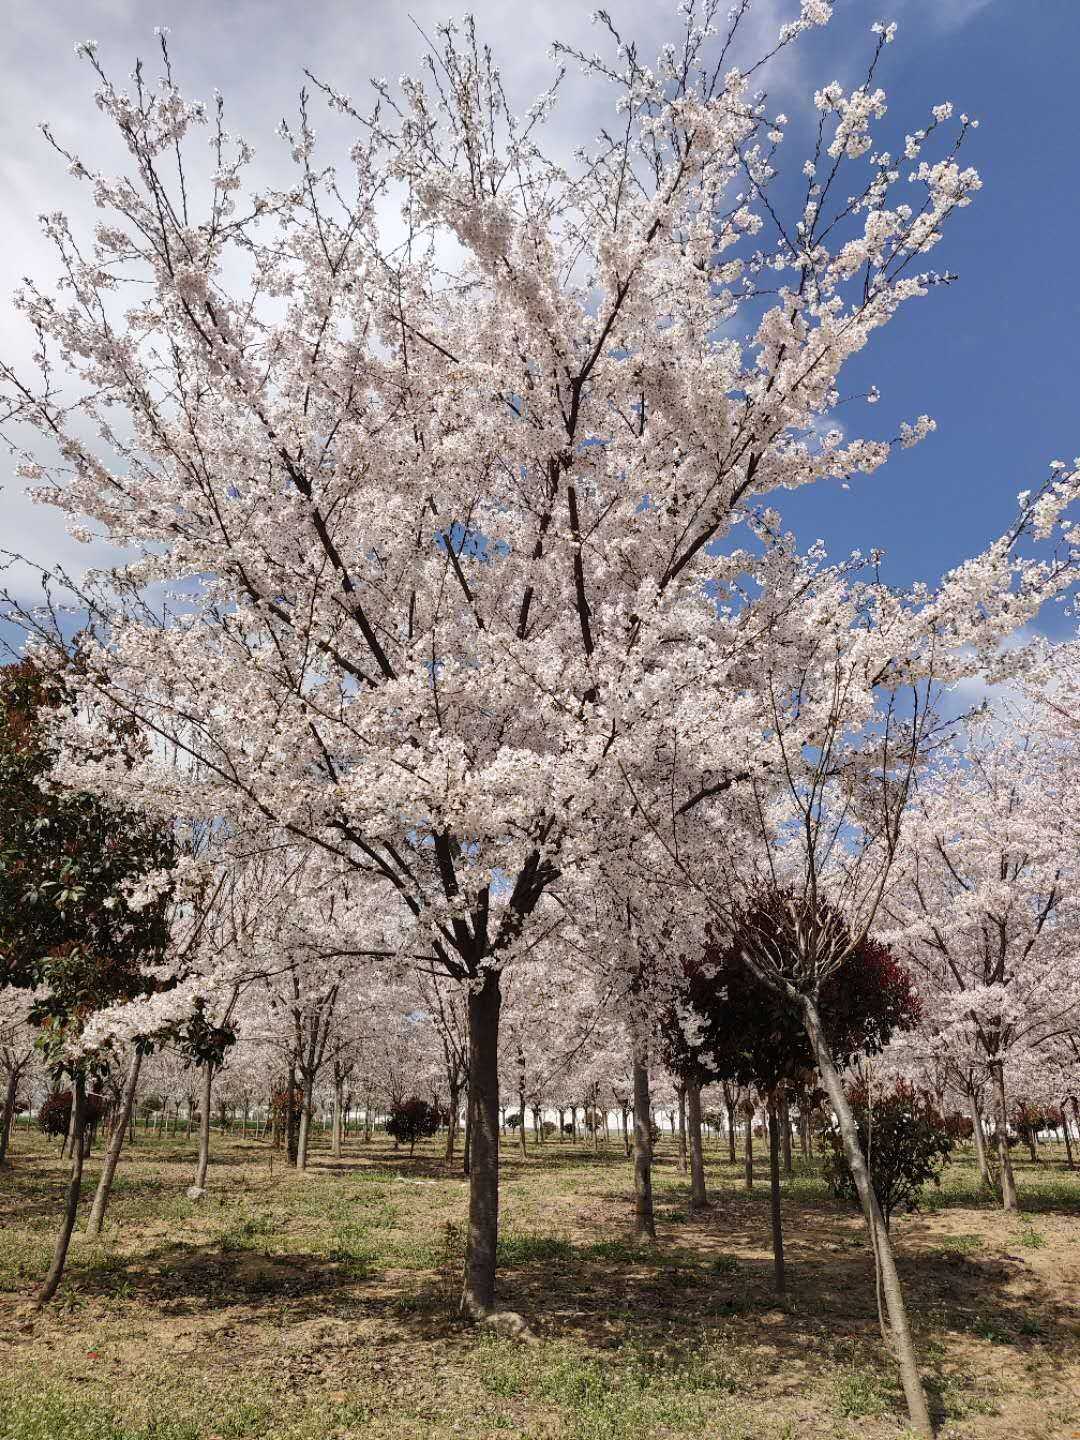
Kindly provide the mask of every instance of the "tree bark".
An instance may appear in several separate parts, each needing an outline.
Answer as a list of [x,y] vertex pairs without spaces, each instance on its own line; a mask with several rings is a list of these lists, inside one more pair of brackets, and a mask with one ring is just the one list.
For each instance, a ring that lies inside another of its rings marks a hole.
[[973,1139],[981,1182],[987,1189],[996,1192],[997,1188],[990,1170],[987,1153],[985,1135],[974,1089],[970,1087],[967,1093],[969,1110],[973,1125]]
[[106,1152],[95,1196],[86,1227],[86,1233],[90,1236],[98,1236],[101,1231],[128,1123],[135,1097],[142,1060],[142,1052],[137,1046],[134,1051],[122,1094],[118,1113]]
[[782,1128],[781,1133],[783,1168],[785,1174],[789,1175],[793,1173],[792,1138],[792,1131],[790,1117],[790,1109],[788,1096],[785,1090],[782,1096],[779,1107],[779,1116]]
[[69,1113],[69,1121],[68,1128],[61,1149],[61,1159],[69,1158],[72,1153],[73,1141],[76,1121],[74,1101],[74,1088],[72,1091],[72,1104]]
[[8,1075],[2,1121],[0,1125],[0,1166],[6,1163],[9,1141],[16,1101],[18,1084],[20,1072],[18,1066],[13,1066]]
[[878,1269],[910,1420],[914,1431],[929,1440],[933,1433],[908,1318],[890,1240],[862,1151],[857,1125],[825,1037],[815,1004],[809,996],[802,996],[804,1025],[816,1058],[819,1072],[838,1122],[846,1158],[862,1206]]
[[753,1188],[753,1121],[754,1111],[748,1102],[745,1112],[744,1159],[744,1187],[747,1192],[751,1192]]
[[775,1102],[768,1109],[770,1172],[771,1233],[774,1264],[774,1288],[779,1296],[786,1292],[786,1278],[782,1226],[780,1166],[781,1158],[781,1129],[784,1123]]
[[644,1041],[635,1040],[633,1051],[635,1233],[638,1237],[656,1240],[651,1180],[652,1153],[650,1092],[647,1049]]
[[1003,1062],[997,1059],[991,1063],[990,1070],[994,1093],[996,1137],[1003,1209],[1007,1211],[1018,1210],[1018,1197],[1007,1139],[1007,1114],[1004,1083]]
[[687,1123],[687,1093],[685,1085],[677,1086],[678,1107],[679,1171],[685,1175],[688,1170]]
[[290,1165],[297,1166],[299,1154],[299,1133],[300,1119],[296,1102],[296,1060],[294,1055],[291,1060],[288,1076],[285,1111],[285,1137],[287,1158]]
[[1062,1127],[1067,1158],[1067,1167],[1071,1170],[1075,1169],[1075,1165],[1072,1147],[1069,1122],[1064,1102],[1063,1101],[1061,1107]]
[[64,1214],[60,1230],[57,1236],[50,1268],[34,1300],[34,1309],[41,1309],[53,1298],[61,1280],[71,1237],[75,1226],[81,1190],[84,1158],[82,1140],[85,1123],[85,1079],[79,1072],[73,1083],[71,1139],[71,1170],[66,1194]]
[[470,1177],[471,1166],[472,1113],[471,1087],[466,1088],[465,1123],[463,1142],[462,1172],[465,1177]]
[[702,1131],[701,1086],[695,1082],[688,1082],[686,1086],[686,1099],[689,1136],[691,1187],[690,1211],[699,1211],[705,1208],[708,1202],[706,1188],[703,1151]]
[[194,1188],[204,1192],[206,1186],[209,1158],[210,1136],[210,1110],[212,1095],[213,1065],[209,1061],[203,1066],[202,1085],[202,1094],[197,1167]]
[[479,989],[469,991],[469,1181],[469,1224],[461,1312],[472,1318],[484,1318],[494,1307],[498,1227],[499,1119],[498,1040],[502,996],[498,972],[488,970]]
[[456,1140],[460,1117],[460,1106],[461,1100],[460,1089],[456,1086],[450,1087],[449,1119],[444,1161],[447,1166],[452,1165],[454,1158]]
[[306,1170],[310,1133],[314,1079],[314,1055],[317,1033],[312,1038],[309,1054],[310,1064],[305,1068],[303,1098],[298,1135],[296,1167],[300,1171]]
[[342,1119],[344,1082],[339,1079],[335,1083],[332,1125],[332,1157],[340,1160],[342,1153]]
[[726,1108],[728,1133],[729,1162],[734,1167],[737,1163],[736,1140],[736,1126],[735,1119],[736,1109],[734,1104],[727,1104]]

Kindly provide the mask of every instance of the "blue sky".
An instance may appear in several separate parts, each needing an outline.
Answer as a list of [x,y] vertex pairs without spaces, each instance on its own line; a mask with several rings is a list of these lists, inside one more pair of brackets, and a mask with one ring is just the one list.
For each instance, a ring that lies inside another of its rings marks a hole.
[[[888,436],[902,420],[927,412],[938,420],[937,434],[845,492],[830,484],[780,500],[803,545],[821,536],[834,556],[878,546],[887,550],[886,576],[897,583],[936,578],[1007,527],[1017,491],[1037,486],[1050,460],[1080,454],[1080,415],[1074,398],[1080,354],[1080,299],[1061,268],[1080,210],[1073,114],[1080,69],[1080,7],[1075,0],[893,0],[838,0],[833,24],[805,39],[775,78],[771,96],[792,118],[785,164],[797,172],[804,154],[798,131],[812,122],[812,91],[835,78],[850,87],[864,72],[874,19],[897,20],[900,30],[878,78],[890,95],[890,140],[925,122],[931,106],[947,99],[981,121],[966,154],[985,180],[976,202],[954,219],[932,265],[958,272],[958,283],[910,305],[845,373],[845,392],[879,386],[881,404],[843,416],[865,434]],[[370,74],[395,76],[414,67],[422,46],[407,14],[429,28],[449,12],[444,0],[419,0],[400,6],[365,0],[230,0],[226,5],[202,0],[55,0],[48,5],[12,7],[5,21],[5,84],[0,99],[0,174],[9,231],[0,261],[0,344],[6,356],[26,354],[25,332],[11,317],[7,296],[22,273],[50,274],[33,216],[60,207],[80,219],[80,196],[36,133],[35,122],[47,118],[90,157],[108,143],[94,111],[88,72],[72,55],[76,40],[95,37],[107,68],[122,77],[137,53],[152,60],[154,24],[168,24],[178,77],[189,93],[208,98],[215,84],[225,93],[233,127],[270,155],[277,118],[293,112],[303,64],[357,95]],[[542,7],[488,0],[474,6],[479,28],[501,58],[510,90],[523,110],[550,75],[546,46],[556,35],[592,50],[599,40],[586,21],[591,5],[559,0]],[[97,557],[67,538],[59,516],[27,505],[18,480],[2,476],[0,545],[77,566]],[[609,0],[612,17],[650,53],[674,30],[668,0]],[[796,0],[756,0],[753,24],[767,36],[797,8]],[[571,107],[552,130],[556,145],[591,136],[595,117]],[[1071,622],[1055,613],[1055,632]]]

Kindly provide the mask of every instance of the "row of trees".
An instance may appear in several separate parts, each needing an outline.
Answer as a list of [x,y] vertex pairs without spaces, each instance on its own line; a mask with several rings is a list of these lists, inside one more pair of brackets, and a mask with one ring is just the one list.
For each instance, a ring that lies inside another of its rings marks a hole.
[[[812,1067],[828,1101],[867,1223],[913,1426],[929,1435],[928,1412],[888,1233],[841,1075],[848,1054],[882,1044],[897,1015],[847,1036],[846,977],[882,932],[924,993],[919,1063],[959,1070],[974,1108],[988,1087],[1002,1146],[1008,1076],[1054,1064],[1061,1097],[1073,1092],[1077,963],[1070,943],[1077,700],[1075,648],[1044,657],[1001,643],[1074,582],[1078,553],[1068,512],[1080,474],[1056,463],[994,543],[930,588],[894,592],[871,564],[800,551],[772,505],[785,490],[872,472],[934,429],[927,415],[859,437],[840,378],[897,312],[952,278],[925,260],[981,183],[959,158],[973,127],[946,102],[890,138],[879,74],[896,27],[875,25],[865,82],[815,92],[806,158],[787,166],[795,126],[769,102],[758,63],[740,51],[748,5],[719,27],[715,5],[688,3],[681,32],[651,68],[602,11],[608,56],[557,47],[553,88],[520,120],[471,24],[445,27],[425,72],[364,110],[323,79],[318,92],[359,133],[341,170],[320,159],[308,97],[284,135],[293,175],[275,189],[248,186],[252,149],[178,89],[163,36],[160,81],[118,90],[90,44],[97,105],[125,142],[129,172],[111,176],[46,132],[103,217],[87,241],[56,213],[43,221],[60,263],[57,288],[27,281],[16,302],[36,334],[36,376],[0,365],[11,440],[40,497],[136,555],[121,568],[7,607],[38,656],[24,681],[63,673],[46,739],[15,743],[73,805],[109,807],[126,853],[97,878],[88,964],[49,935],[88,906],[77,885],[42,894],[5,861],[29,929],[4,945],[3,980],[38,991],[72,1080],[77,1131],[89,1071],[129,1047],[132,1094],[143,1052],[168,1042],[202,1067],[200,1191],[205,1188],[213,1080],[249,1006],[266,1041],[286,1034],[286,1127],[303,1165],[315,1082],[333,1058],[335,1016],[439,1014],[447,1075],[467,1097],[471,1189],[462,1311],[484,1318],[495,1306],[500,1094],[553,1089],[550,1054],[580,1058],[612,1024],[628,1036],[638,1224],[649,1228],[649,1071],[662,1016],[678,1015],[694,1065],[724,1073],[729,1059],[700,1044],[689,984],[732,966],[723,998],[753,1011],[765,1092]],[[1033,721],[948,740],[939,689],[971,674],[1031,684],[1040,704]],[[615,119],[569,163],[540,147],[545,123],[573,67],[617,99]],[[803,0],[765,60],[830,18],[826,0]],[[38,790],[31,776],[12,836],[29,850]],[[999,1151],[1004,1204],[1016,1204],[1006,1148]],[[211,166],[191,142],[209,124]]]

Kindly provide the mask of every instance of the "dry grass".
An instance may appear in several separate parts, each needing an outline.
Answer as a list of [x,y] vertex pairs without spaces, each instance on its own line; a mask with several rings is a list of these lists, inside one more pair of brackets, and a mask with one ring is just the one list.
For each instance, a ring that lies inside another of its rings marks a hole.
[[[193,1204],[184,1197],[194,1159],[188,1141],[142,1137],[122,1163],[107,1233],[100,1243],[77,1237],[59,1301],[29,1328],[20,1328],[20,1310],[47,1261],[64,1169],[42,1139],[18,1133],[12,1167],[0,1176],[0,1440],[228,1440],[268,1436],[291,1440],[447,1440],[454,1436],[624,1440],[660,1437],[869,1440],[903,1435],[902,1401],[878,1334],[871,1265],[858,1218],[836,1208],[809,1167],[784,1183],[790,1294],[782,1307],[771,1293],[765,1176],[752,1196],[741,1192],[741,1174],[710,1153],[711,1210],[693,1223],[686,1217],[687,1185],[667,1152],[657,1166],[658,1245],[642,1249],[630,1238],[629,1170],[620,1153],[548,1144],[525,1163],[508,1140],[505,1148],[501,1304],[525,1313],[540,1339],[530,1346],[461,1327],[454,1314],[466,1196],[465,1182],[439,1165],[436,1145],[409,1159],[383,1143],[353,1144],[341,1163],[320,1150],[307,1177],[289,1172],[265,1144],[216,1137],[209,1200]],[[1069,1440],[1080,1436],[1080,1181],[1054,1155],[1038,1168],[1020,1165],[1024,1218],[1006,1218],[978,1193],[968,1161],[955,1163],[924,1213],[895,1221],[898,1252],[942,1438]]]

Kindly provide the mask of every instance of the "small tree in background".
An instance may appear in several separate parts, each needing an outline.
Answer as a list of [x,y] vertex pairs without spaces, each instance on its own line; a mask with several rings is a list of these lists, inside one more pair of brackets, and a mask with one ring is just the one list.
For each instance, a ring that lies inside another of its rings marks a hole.
[[[747,934],[768,935],[778,963],[796,970],[799,960],[791,935],[783,896],[775,892],[764,894],[723,946],[711,945],[702,957],[684,960],[680,1006],[696,1016],[693,1039],[688,1038],[675,1007],[662,1023],[665,1059],[687,1086],[688,1099],[694,1088],[716,1078],[759,1089],[765,1097],[769,1120],[771,1217],[776,1289],[782,1294],[786,1286],[781,1219],[779,1153],[782,1103],[789,1092],[805,1089],[815,1074],[816,1062],[799,1012],[782,996],[762,983],[743,961]],[[910,978],[884,945],[866,936],[820,985],[818,1010],[829,1051],[836,1066],[847,1067],[859,1056],[880,1052],[896,1031],[912,1028],[919,1016],[919,999]],[[705,1202],[704,1174],[691,1123],[692,1190],[695,1208]],[[752,1183],[751,1139],[747,1131],[748,1184]]]
[[[928,1097],[903,1080],[871,1098],[866,1084],[861,1082],[847,1092],[874,1187],[887,1227],[896,1208],[916,1209],[924,1186],[931,1181],[937,1182],[941,1170],[951,1154],[954,1142],[947,1122]],[[857,1206],[859,1201],[836,1121],[831,1119],[824,1128],[829,1149],[823,1173],[834,1196]]]
[[435,1136],[440,1124],[440,1111],[437,1107],[418,1097],[411,1098],[393,1103],[386,1125],[387,1133],[400,1143],[408,1143],[412,1155],[417,1140]]
[[[38,1044],[60,1077],[66,1070],[71,1076],[71,1169],[62,1221],[49,1270],[34,1302],[39,1307],[52,1298],[60,1282],[81,1194],[84,1128],[95,1121],[87,1092],[88,1062],[65,1059],[64,1042],[80,1032],[93,1011],[152,992],[157,983],[152,976],[169,946],[169,894],[161,893],[142,906],[133,904],[127,888],[148,873],[168,869],[175,855],[170,828],[99,796],[66,787],[55,779],[56,746],[48,725],[53,711],[73,710],[74,663],[50,668],[30,658],[0,667],[0,984],[38,993],[28,1017],[39,1029]],[[127,721],[113,716],[99,735],[92,758],[133,765],[146,744]]]

